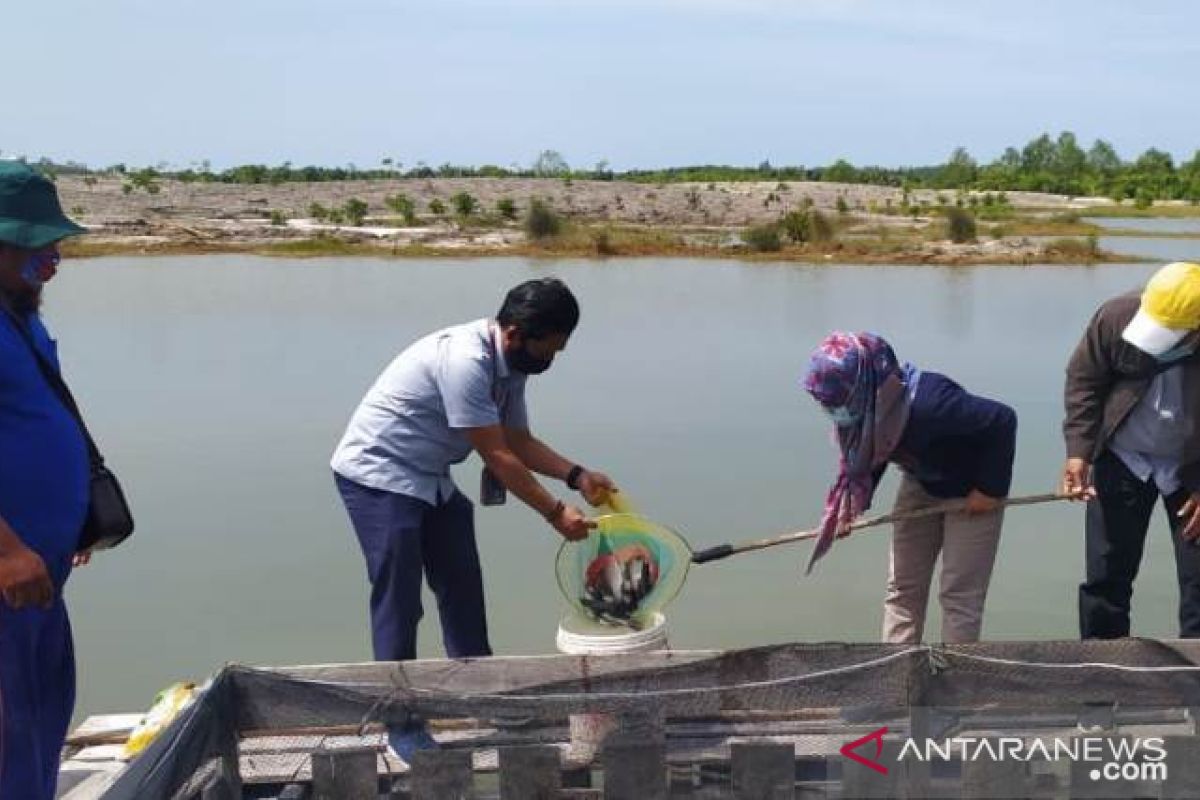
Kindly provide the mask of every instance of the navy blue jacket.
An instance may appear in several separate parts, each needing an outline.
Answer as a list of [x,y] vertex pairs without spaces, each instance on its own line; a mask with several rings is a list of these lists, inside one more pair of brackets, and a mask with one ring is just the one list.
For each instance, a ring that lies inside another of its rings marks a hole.
[[961,498],[975,488],[989,496],[999,498],[1009,495],[1014,460],[1017,419],[1015,412],[1005,404],[971,394],[946,376],[932,372],[922,372],[911,404],[910,415],[899,444],[890,460],[915,477],[929,494],[943,498]]

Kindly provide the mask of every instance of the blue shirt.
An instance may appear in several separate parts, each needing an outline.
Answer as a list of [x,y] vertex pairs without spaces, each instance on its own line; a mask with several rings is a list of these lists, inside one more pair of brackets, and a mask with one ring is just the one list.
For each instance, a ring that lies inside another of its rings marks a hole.
[[[79,425],[46,381],[27,343],[6,313],[0,319],[0,514],[27,546],[41,554],[59,585],[65,579],[85,519],[88,503],[90,470],[86,444]],[[37,314],[27,316],[30,335],[44,358],[58,370],[57,348]]]
[[382,373],[360,403],[332,457],[331,466],[337,474],[365,486],[415,497],[433,505],[449,497],[455,490],[448,468],[466,458],[472,449],[464,429],[502,425],[509,428],[528,428],[524,374],[510,373],[501,350],[500,332],[492,320],[483,319],[431,333],[404,350]]
[[1184,443],[1192,433],[1192,422],[1185,413],[1183,370],[1177,366],[1158,373],[1140,400],[1114,433],[1109,446],[1131,472],[1144,482],[1153,481],[1162,495],[1169,496],[1178,491],[1182,485],[1178,474],[1183,462]]
[[1017,420],[1015,412],[1007,405],[971,394],[946,376],[933,372],[922,372],[912,397],[909,417],[899,443],[890,460],[916,478],[930,495],[943,498],[963,498],[974,488],[991,497],[1004,497],[1009,494],[1015,450]]

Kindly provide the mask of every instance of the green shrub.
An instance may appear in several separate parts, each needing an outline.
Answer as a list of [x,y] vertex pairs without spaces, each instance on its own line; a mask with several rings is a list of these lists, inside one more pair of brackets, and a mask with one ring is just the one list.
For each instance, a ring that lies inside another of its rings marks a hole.
[[836,208],[839,214],[849,214],[850,209],[844,196],[845,195],[838,194],[836,201]]
[[517,208],[515,202],[510,198],[505,197],[498,200],[496,204],[496,208],[501,217],[507,220],[515,220],[517,217]]
[[808,212],[799,210],[790,212],[783,217],[780,224],[785,235],[792,241],[798,243],[805,243],[811,240],[811,220]]
[[1082,239],[1073,237],[1065,237],[1052,240],[1046,246],[1046,251],[1065,256],[1090,262],[1096,259],[1100,253],[1098,238],[1094,235],[1090,235]]
[[460,191],[451,196],[450,201],[455,210],[456,214],[463,218],[472,216],[478,208],[478,201],[470,194],[465,191]]
[[947,238],[956,243],[966,243],[975,241],[977,233],[977,227],[975,217],[969,211],[956,206],[945,210]]
[[835,236],[835,229],[833,224],[826,215],[816,210],[809,211],[811,242],[824,242],[831,241]]
[[364,202],[357,198],[350,198],[343,206],[342,210],[346,220],[353,226],[361,226],[365,219],[368,209],[368,205]]
[[309,205],[308,212],[309,216],[318,221],[325,221],[329,219],[330,210],[318,202],[314,202]]
[[741,238],[746,245],[756,252],[779,252],[782,248],[782,240],[780,234],[780,225],[772,223],[755,226],[746,229],[742,234]]
[[528,236],[532,239],[538,240],[558,235],[562,230],[563,225],[561,217],[544,201],[540,199],[535,199],[530,202],[525,221],[525,229]]
[[415,204],[411,198],[401,192],[393,196],[386,197],[384,201],[386,206],[392,211],[400,215],[406,224],[411,225],[416,222],[416,213]]
[[439,217],[445,215],[446,211],[446,205],[438,198],[434,198],[428,202],[428,208],[431,214]]
[[269,218],[271,226],[283,226],[286,224],[287,218],[283,212],[279,210],[272,210],[269,214]]

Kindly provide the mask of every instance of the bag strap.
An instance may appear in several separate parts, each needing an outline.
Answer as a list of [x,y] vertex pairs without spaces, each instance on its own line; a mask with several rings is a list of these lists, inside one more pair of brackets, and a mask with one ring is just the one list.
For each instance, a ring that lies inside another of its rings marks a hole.
[[50,387],[77,423],[86,441],[92,468],[95,469],[103,466],[104,460],[90,433],[72,393],[59,372],[46,358],[36,346],[29,328],[17,315],[8,302],[0,302],[7,317],[31,351],[41,373]]

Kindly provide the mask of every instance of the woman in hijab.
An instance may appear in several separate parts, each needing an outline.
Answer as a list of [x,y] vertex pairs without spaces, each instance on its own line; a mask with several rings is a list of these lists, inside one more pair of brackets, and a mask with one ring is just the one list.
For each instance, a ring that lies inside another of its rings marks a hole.
[[896,463],[903,471],[894,511],[911,511],[952,498],[965,498],[966,511],[895,522],[884,612],[883,641],[894,643],[920,643],[935,562],[942,556],[939,598],[943,615],[942,640],[948,643],[974,642],[980,639],[983,609],[1003,520],[1001,501],[1009,492],[1015,448],[1016,414],[1007,405],[971,394],[944,375],[899,363],[890,345],[876,334],[833,332],[814,350],[802,385],[832,418],[840,457],[836,480],[828,493],[820,534],[808,570],[868,507],[888,463]]

